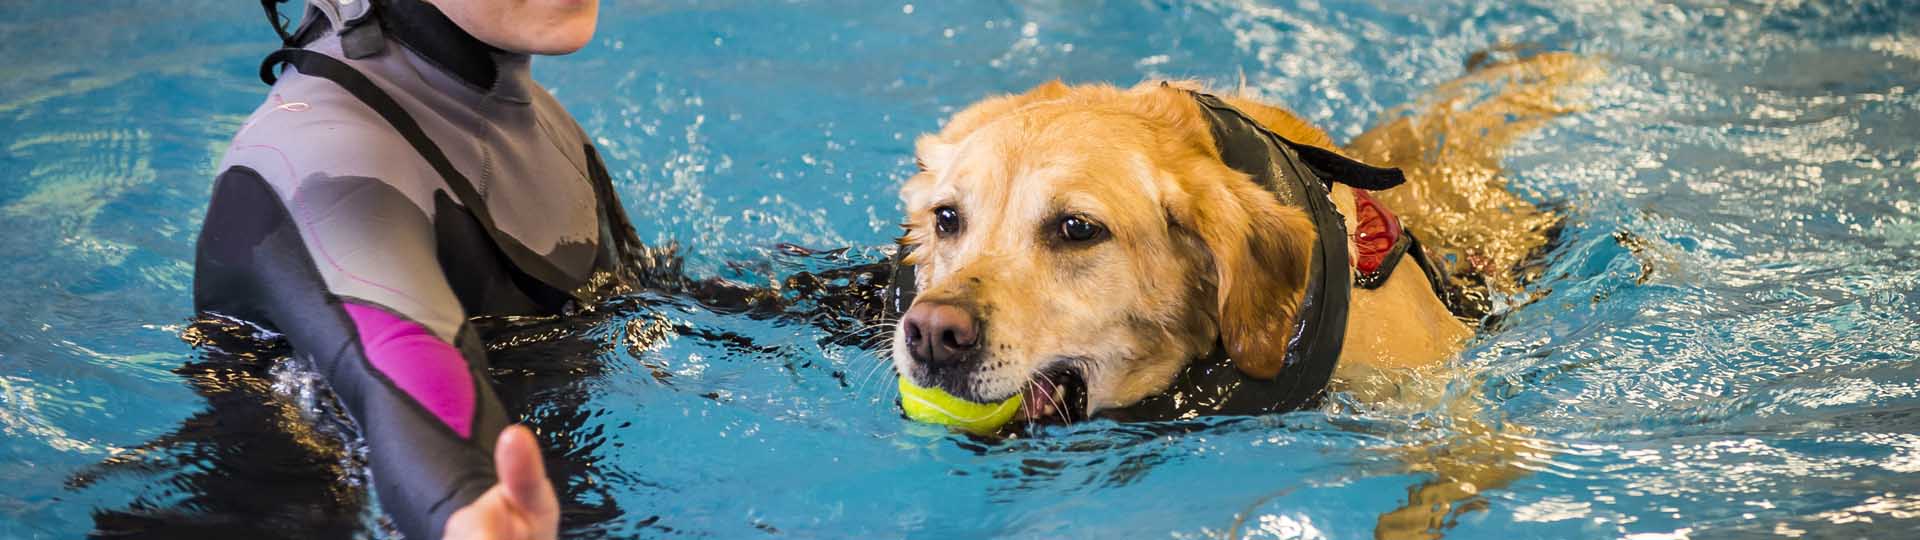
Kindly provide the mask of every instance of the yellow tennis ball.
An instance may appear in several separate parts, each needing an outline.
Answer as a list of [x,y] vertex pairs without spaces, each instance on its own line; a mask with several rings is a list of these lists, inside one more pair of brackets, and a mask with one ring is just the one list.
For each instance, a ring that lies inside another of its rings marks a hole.
[[936,387],[921,387],[914,384],[907,377],[903,376],[898,379],[902,407],[910,419],[921,422],[951,426],[978,434],[990,434],[1009,421],[1020,408],[1023,396],[1019,394],[997,403],[977,403],[956,397]]

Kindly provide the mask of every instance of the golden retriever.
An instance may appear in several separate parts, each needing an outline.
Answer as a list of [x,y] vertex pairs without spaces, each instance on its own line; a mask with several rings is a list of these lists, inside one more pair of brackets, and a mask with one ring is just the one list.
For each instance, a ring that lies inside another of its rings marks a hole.
[[[1254,378],[1275,377],[1283,368],[1288,327],[1300,303],[1316,231],[1301,211],[1277,203],[1274,195],[1223,163],[1189,85],[1149,83],[1129,89],[1053,82],[1016,95],[987,99],[956,114],[941,131],[917,140],[918,171],[899,190],[907,212],[902,243],[918,294],[894,331],[890,356],[899,374],[967,399],[994,401],[1024,392],[1023,411],[1027,422],[1077,420],[1163,393],[1188,364],[1222,345],[1238,370]],[[1444,255],[1483,280],[1486,294],[1511,297],[1521,293],[1518,268],[1547,245],[1546,231],[1560,219],[1506,190],[1497,163],[1509,143],[1569,111],[1567,90],[1599,73],[1593,63],[1570,54],[1548,53],[1479,68],[1384,116],[1389,119],[1339,149],[1325,133],[1281,108],[1233,96],[1224,100],[1279,136],[1406,173],[1406,185],[1371,194],[1400,217],[1431,255]],[[1352,290],[1344,345],[1330,386],[1367,403],[1425,411],[1439,408],[1455,419],[1450,440],[1401,450],[1411,468],[1435,475],[1410,488],[1404,505],[1378,516],[1377,538],[1435,538],[1448,518],[1482,490],[1501,486],[1526,473],[1519,457],[1531,452],[1522,427],[1492,430],[1474,420],[1474,399],[1439,400],[1457,372],[1446,363],[1473,333],[1448,310],[1414,265],[1402,265],[1380,288]],[[1351,232],[1355,230],[1353,189],[1336,184],[1330,194]]]
[[[1236,368],[1251,378],[1273,378],[1282,371],[1291,326],[1308,279],[1309,258],[1318,234],[1306,215],[1224,163],[1190,85],[1152,82],[1127,89],[1098,84],[1070,86],[1053,81],[1017,95],[987,99],[955,114],[942,130],[916,141],[919,170],[899,190],[907,212],[902,243],[919,292],[892,336],[892,360],[900,374],[964,398],[988,403],[1026,392],[1023,413],[1028,421],[1081,419],[1164,392],[1185,366],[1221,344]],[[1497,176],[1498,152],[1507,142],[1568,109],[1555,104],[1555,91],[1580,75],[1582,66],[1569,55],[1549,54],[1481,70],[1437,90],[1429,103],[1338,148],[1327,134],[1281,108],[1238,97],[1222,99],[1280,137],[1408,172],[1408,185],[1374,194],[1436,251],[1456,254],[1500,293],[1518,290],[1510,270],[1546,243],[1543,231],[1557,219],[1506,191]],[[1408,263],[1377,289],[1353,289],[1336,382],[1366,400],[1404,394],[1405,375],[1439,366],[1460,349],[1473,330],[1449,311],[1418,269]],[[1335,183],[1330,194],[1349,231],[1356,230],[1354,189]],[[1474,84],[1505,80],[1499,95],[1466,104]]]

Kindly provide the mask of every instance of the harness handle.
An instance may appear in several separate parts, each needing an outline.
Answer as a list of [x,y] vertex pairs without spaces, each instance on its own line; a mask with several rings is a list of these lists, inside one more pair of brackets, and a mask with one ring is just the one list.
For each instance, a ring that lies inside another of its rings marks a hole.
[[1403,172],[1397,168],[1375,167],[1326,149],[1294,141],[1274,135],[1296,152],[1304,163],[1323,179],[1357,188],[1374,191],[1389,189],[1403,184],[1405,180]]
[[1207,108],[1237,118],[1258,133],[1282,144],[1293,151],[1306,166],[1330,189],[1334,182],[1352,187],[1375,191],[1389,189],[1403,184],[1405,180],[1403,172],[1397,168],[1376,167],[1327,149],[1291,140],[1272,131],[1251,117],[1212,94],[1194,91],[1188,91]]

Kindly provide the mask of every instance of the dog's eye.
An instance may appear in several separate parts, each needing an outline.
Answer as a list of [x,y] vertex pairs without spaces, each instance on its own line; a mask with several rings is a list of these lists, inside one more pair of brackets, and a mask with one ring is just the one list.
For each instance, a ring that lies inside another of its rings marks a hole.
[[956,233],[960,230],[961,224],[960,216],[956,209],[948,206],[937,207],[933,212],[935,217],[935,227],[937,234],[941,237],[945,237]]
[[1079,216],[1069,216],[1062,219],[1059,224],[1059,232],[1062,239],[1071,242],[1088,242],[1103,237],[1106,231],[1102,226]]

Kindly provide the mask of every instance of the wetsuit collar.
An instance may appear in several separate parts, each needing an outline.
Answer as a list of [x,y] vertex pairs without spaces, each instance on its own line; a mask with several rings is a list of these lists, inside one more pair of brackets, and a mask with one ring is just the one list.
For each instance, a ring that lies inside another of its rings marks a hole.
[[378,6],[385,10],[380,22],[392,38],[424,60],[484,94],[509,101],[523,103],[529,100],[532,82],[528,55],[504,51],[482,42],[459,27],[434,5],[420,0],[384,0]]
[[[308,8],[299,28],[289,32],[281,26],[274,5],[279,0],[266,0],[267,14],[287,48],[304,48],[328,32],[338,34],[342,54],[350,59],[359,59],[389,52],[388,41],[397,42],[412,55],[410,61],[422,62],[434,69],[437,77],[477,95],[520,104],[530,103],[536,85],[531,78],[529,55],[500,50],[477,39],[459,27],[435,6],[421,0],[308,0]],[[271,84],[276,77],[267,71],[273,66],[263,67],[262,79]]]

